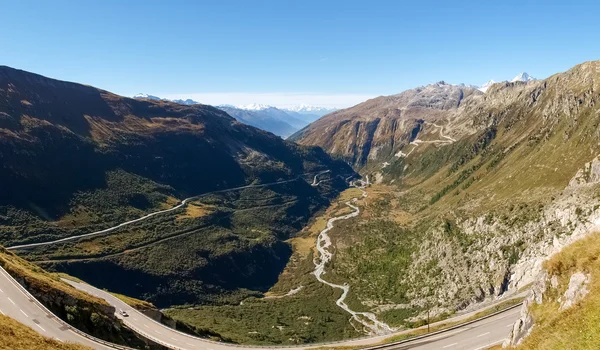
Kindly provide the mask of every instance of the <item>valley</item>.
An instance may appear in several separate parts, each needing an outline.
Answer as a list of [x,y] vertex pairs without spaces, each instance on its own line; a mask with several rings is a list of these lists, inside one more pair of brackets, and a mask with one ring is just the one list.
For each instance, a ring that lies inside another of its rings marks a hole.
[[600,349],[600,79],[598,1],[562,2],[522,1],[489,2],[331,1],[58,1],[2,2],[0,81],[0,350],[277,350],[405,350]]
[[[545,258],[597,228],[599,222],[598,125],[597,62],[588,62],[544,80],[493,84],[485,94],[473,88],[439,83],[380,98],[327,115],[290,138],[299,145],[238,122],[222,111],[203,105],[187,105],[164,101],[127,99],[90,87],[57,81],[4,67],[2,71],[4,103],[1,147],[7,166],[0,172],[8,186],[2,188],[0,237],[3,245],[44,270],[68,274],[99,288],[150,302],[187,331],[238,344],[267,345],[296,345],[346,340],[366,335],[383,336],[421,327],[430,320],[441,321],[517,295],[531,287]],[[64,110],[50,101],[57,91],[75,101],[88,100]],[[89,175],[72,182],[67,174],[77,174],[82,163]],[[44,111],[54,108],[72,117],[59,120]],[[62,162],[60,169],[44,162]],[[66,149],[73,157],[59,157]],[[47,177],[31,176],[38,170]]]

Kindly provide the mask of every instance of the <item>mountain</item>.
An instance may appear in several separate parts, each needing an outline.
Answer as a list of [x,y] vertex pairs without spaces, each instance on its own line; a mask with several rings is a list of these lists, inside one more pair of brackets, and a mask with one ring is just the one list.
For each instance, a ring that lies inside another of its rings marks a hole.
[[490,80],[482,85],[482,86],[478,88],[479,90],[485,93],[492,85],[496,83],[494,80]]
[[200,103],[191,99],[181,100],[183,99],[174,99],[176,100],[172,100],[172,102],[185,105],[193,105],[198,104]]
[[[216,106],[230,115],[240,122],[274,133],[276,135],[286,138],[307,124],[296,119],[287,113],[274,107],[256,108],[247,109],[225,106]],[[292,122],[295,126],[291,125]]]
[[325,115],[333,112],[337,110],[336,108],[329,108],[313,106],[308,105],[304,104],[300,104],[302,105],[299,105],[284,109],[287,111],[296,112],[294,113],[309,115],[315,115],[321,117]]
[[248,104],[250,105],[245,105],[237,106],[236,108],[242,109],[245,110],[249,110],[258,111],[267,109],[274,108],[274,107],[268,105],[260,104]]
[[[289,259],[291,247],[285,241],[296,234],[315,212],[327,206],[330,199],[347,186],[343,178],[354,173],[346,164],[332,159],[319,148],[301,146],[237,121],[226,113],[213,107],[199,104],[190,106],[159,100],[126,98],[89,86],[51,79],[35,74],[2,66],[0,70],[0,182],[0,244],[7,246],[55,240],[105,229],[159,210],[172,208],[185,198],[206,194],[175,210],[103,235],[20,251],[22,255],[50,270],[70,273],[99,287],[156,302],[161,307],[188,303],[238,301],[246,295],[259,295],[272,285]],[[309,186],[314,173],[330,170],[322,187]],[[247,185],[258,185],[247,189],[222,191]]]
[[[271,132],[283,138],[287,138],[294,133],[320,117],[319,113],[323,113],[330,110],[307,106],[299,107],[300,112],[282,109],[262,104],[252,104],[243,106],[223,105],[216,107],[226,112],[240,122]],[[184,105],[195,105],[200,103],[191,99],[181,100],[183,99],[170,100],[147,94],[138,94],[133,97],[136,99],[143,99],[168,101]],[[316,115],[308,112],[312,110],[318,111]]]
[[141,93],[134,95],[133,98],[137,99],[141,99],[158,100],[162,100],[161,98],[156,96],[142,93]]
[[152,95],[141,93],[140,93],[133,96],[134,99],[146,99],[150,100],[167,101],[185,105],[192,105],[199,104],[199,102],[189,99],[184,100],[182,99],[177,99],[171,100]]
[[[585,327],[570,327],[576,319],[595,319],[596,301],[595,270],[599,238],[582,243],[555,260],[549,258],[571,244],[599,231],[600,220],[600,60],[581,64],[543,80],[495,83],[485,93],[439,84],[411,90],[394,96],[380,97],[324,117],[292,137],[300,143],[322,146],[335,156],[346,160],[372,181],[366,197],[353,203],[360,208],[360,216],[337,224],[328,234],[335,245],[335,254],[327,273],[350,286],[348,298],[391,326],[420,324],[433,314],[441,317],[462,310],[475,308],[483,302],[516,294],[533,287],[533,306],[514,329],[521,337],[533,323],[532,343],[541,342],[541,348],[563,348],[569,344],[589,344],[585,331],[596,326],[591,320]],[[575,297],[587,287],[590,299],[578,301]],[[574,307],[566,312],[560,303]],[[558,332],[566,337],[547,337]]]
[[371,161],[378,162],[400,156],[400,151],[416,140],[417,135],[427,123],[434,123],[437,119],[458,108],[465,99],[477,98],[482,93],[476,89],[469,87],[448,84],[442,81],[438,83],[405,91],[399,94],[390,96],[383,96],[369,100],[353,107],[328,114],[290,137],[290,139],[301,144],[312,145],[319,145],[332,155],[345,160],[358,169],[364,167]]
[[[534,81],[538,79],[531,77],[528,73],[524,72],[521,73],[511,80],[511,82],[525,82]],[[482,85],[482,86],[478,88],[481,91],[485,93],[492,85],[497,83],[496,81],[492,80],[490,80]]]
[[521,73],[511,80],[511,82],[518,82],[516,81],[525,82],[533,81],[537,80],[536,78],[532,77],[527,73],[525,72],[523,72]]

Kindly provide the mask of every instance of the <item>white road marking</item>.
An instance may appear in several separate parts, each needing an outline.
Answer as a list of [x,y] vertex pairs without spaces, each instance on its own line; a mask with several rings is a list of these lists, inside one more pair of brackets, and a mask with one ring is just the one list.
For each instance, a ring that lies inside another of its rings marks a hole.
[[5,316],[7,315],[0,309],[0,313]]
[[156,330],[155,332],[158,334],[162,335],[162,333],[160,331]]
[[0,291],[1,292],[3,293],[3,290],[1,288]]
[[40,328],[42,331],[46,332],[46,331],[43,327],[38,324],[35,325]]
[[513,327],[514,324],[509,324],[504,327],[506,328]]
[[481,334],[476,337],[480,337],[490,334],[490,332],[486,332],[486,333]]
[[20,308],[20,312],[26,316],[26,317],[30,317],[21,309]]
[[448,348],[456,345],[459,343],[455,343],[451,344],[448,345],[442,347],[444,348]]
[[143,325],[144,327],[149,328],[150,328],[148,325],[144,324]]
[[501,339],[503,340],[496,341],[488,344],[484,346],[478,348],[473,350],[479,350],[488,349],[490,347],[504,342],[505,339]]
[[14,305],[16,305],[14,301],[9,297],[8,296],[8,300]]

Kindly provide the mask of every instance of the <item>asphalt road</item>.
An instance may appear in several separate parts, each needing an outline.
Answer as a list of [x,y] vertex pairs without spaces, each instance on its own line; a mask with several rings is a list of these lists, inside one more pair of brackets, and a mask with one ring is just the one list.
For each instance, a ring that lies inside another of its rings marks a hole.
[[399,344],[377,347],[377,349],[384,349],[388,350],[393,349],[399,350],[412,349],[427,350],[436,349],[459,350],[479,350],[488,348],[494,345],[501,344],[507,338],[511,328],[519,317],[520,313],[520,306],[503,313],[462,327],[461,327],[424,338]]
[[307,174],[303,174],[291,179],[262,184],[254,184],[208,192],[202,194],[187,198],[181,201],[181,203],[169,209],[153,212],[142,217],[136,219],[121,223],[115,226],[102,230],[80,235],[68,237],[56,240],[18,245],[5,248],[9,250],[13,250],[26,249],[41,246],[51,245],[76,240],[81,238],[99,235],[111,232],[128,225],[142,221],[154,216],[174,211],[184,206],[189,202],[200,198],[207,195],[240,190],[250,188],[254,188],[265,187],[297,181]]
[[[398,345],[390,345],[383,347],[376,347],[383,349],[432,349],[469,350],[484,349],[489,346],[502,343],[509,333],[510,329],[519,316],[521,308],[517,307],[500,314],[445,332],[425,338],[403,343]],[[104,299],[118,310],[123,310],[128,313],[129,317],[121,317],[128,326],[142,335],[173,349],[187,349],[226,350],[237,349],[241,348],[235,345],[210,341],[178,332],[145,316],[109,293],[86,284],[65,280],[68,283],[81,290]],[[361,339],[335,343],[335,346],[361,346],[368,347],[369,339]],[[297,350],[315,348],[323,345],[316,346],[293,347]],[[253,350],[262,350],[266,348],[245,346],[244,349]],[[370,339],[371,344],[380,341],[381,337]]]
[[[49,313],[34,301],[16,281],[9,276],[7,272],[0,268],[0,313],[4,314],[37,331],[41,334],[65,342],[73,342],[88,346],[95,349],[106,350],[115,348],[85,337],[77,333],[63,323],[55,316]],[[479,350],[503,342],[520,313],[518,307],[502,313],[461,327],[424,338],[398,344],[375,347],[379,349],[438,349],[461,350]],[[102,298],[115,307],[117,311],[124,310],[130,315],[126,317],[119,316],[128,327],[140,334],[172,349],[191,350],[197,349],[214,350],[229,350],[233,349],[262,350],[266,348],[246,346],[241,347],[231,344],[215,342],[181,333],[157,322],[147,317],[115,297],[111,294],[86,284],[64,280],[79,289]],[[381,337],[367,339],[358,339],[335,343],[335,346],[359,346],[368,347],[369,343],[380,341]],[[321,346],[311,346],[297,347],[293,349],[309,349]]]
[[79,334],[73,331],[53,315],[48,313],[34,301],[10,275],[5,270],[0,267],[0,313],[10,317],[25,325],[30,327],[41,334],[64,342],[70,342],[82,344],[95,349],[113,349],[115,348],[98,343]]

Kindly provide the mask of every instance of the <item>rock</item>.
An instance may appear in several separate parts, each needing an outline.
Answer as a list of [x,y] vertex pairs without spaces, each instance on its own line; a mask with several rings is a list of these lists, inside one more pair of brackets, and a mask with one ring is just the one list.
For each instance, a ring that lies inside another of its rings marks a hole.
[[548,274],[544,271],[539,274],[531,290],[531,294],[526,298],[521,308],[521,314],[519,319],[515,322],[508,338],[503,344],[503,347],[514,346],[519,345],[523,339],[529,335],[534,325],[534,321],[529,309],[530,305],[534,304],[541,304],[543,301],[543,295],[547,288]]
[[587,287],[590,281],[591,277],[589,274],[585,274],[581,272],[577,272],[572,275],[570,279],[569,285],[563,296],[561,299],[561,305],[559,311],[565,310],[584,298],[588,293],[589,291]]

